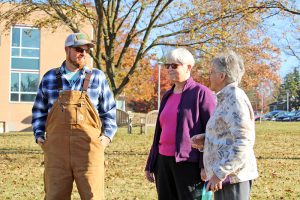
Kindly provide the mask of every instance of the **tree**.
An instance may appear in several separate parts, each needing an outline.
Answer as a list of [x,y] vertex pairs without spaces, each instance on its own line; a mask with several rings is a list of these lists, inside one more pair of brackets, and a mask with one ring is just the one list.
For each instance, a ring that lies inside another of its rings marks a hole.
[[297,36],[299,35],[300,27],[299,20],[300,15],[300,11],[299,2],[295,1],[287,1],[283,3],[279,1],[273,1],[272,3],[276,9],[274,9],[274,11],[273,15],[278,15],[283,17],[284,18],[289,19],[290,26],[290,30],[288,33],[284,33],[282,37],[283,38],[285,39],[285,45],[286,53],[289,55],[293,56],[298,60],[300,61],[300,55],[299,48],[300,42],[299,44],[300,38]]
[[296,69],[298,68],[294,68],[294,71],[290,73],[287,74],[284,78],[283,82],[278,89],[276,97],[278,103],[279,102],[286,102],[288,97],[289,103],[289,110],[299,110],[300,108],[300,74],[299,70]]
[[[0,21],[5,22],[5,26],[8,30],[12,24],[16,24],[25,19],[29,19],[33,13],[38,12],[42,14],[40,18],[31,18],[33,24],[38,27],[50,27],[54,29],[64,26],[75,32],[79,32],[81,27],[87,23],[91,24],[94,28],[94,33],[96,46],[95,50],[91,54],[95,62],[95,66],[106,73],[115,96],[117,96],[123,92],[126,86],[140,71],[143,67],[141,64],[142,59],[151,53],[155,54],[155,48],[161,46],[187,46],[205,54],[201,56],[214,55],[218,49],[226,44],[231,44],[229,39],[231,27],[242,27],[238,24],[243,19],[248,22],[240,32],[236,31],[235,35],[242,32],[248,27],[247,32],[251,31],[250,23],[269,9],[279,6],[273,2],[271,5],[268,0],[263,1],[253,0],[247,0],[239,2],[235,1],[205,1],[191,0],[190,4],[183,1],[175,0],[134,0],[130,1],[114,0],[102,0],[88,1],[72,0],[68,1],[58,0],[35,1],[27,0],[11,0],[9,9],[1,9]],[[132,66],[124,68],[125,58],[127,54],[131,54]],[[6,4],[7,0],[1,0],[2,4]],[[269,70],[272,74],[277,72]],[[232,47],[236,44],[232,42]],[[120,51],[116,52],[119,47]]]
[[191,34],[183,39],[191,41],[192,40],[197,40],[209,37],[213,38],[210,42],[202,43],[198,48],[200,51],[198,63],[195,70],[199,71],[200,77],[195,78],[201,82],[208,83],[208,75],[210,60],[219,52],[226,48],[233,49],[241,55],[245,62],[246,72],[242,80],[242,87],[247,90],[250,90],[258,87],[262,78],[270,80],[276,85],[279,84],[279,77],[277,73],[280,66],[280,50],[274,46],[261,28],[261,24],[264,17],[273,13],[269,13],[269,9],[275,9],[276,7],[274,1],[272,5],[269,1],[259,1],[247,0],[238,2],[234,1],[195,1],[194,3],[198,10],[200,10],[201,15],[193,17],[190,26],[202,26],[203,21],[210,23],[212,27],[208,26],[200,31],[203,33],[199,35],[199,33]]
[[294,71],[286,75],[284,79],[284,83],[282,84],[282,88],[287,92],[289,93],[289,106],[290,110],[294,110],[292,109],[298,110],[300,107],[300,71],[295,68],[294,67]]
[[[155,110],[158,109],[158,65],[156,64],[152,72],[151,81],[145,83],[147,87],[146,89],[145,87],[144,93],[148,94],[151,93],[151,95],[149,99],[142,99],[137,96],[131,96],[131,98],[127,98],[129,107],[130,107],[136,112],[147,112],[151,110]],[[171,82],[168,78],[168,74],[167,69],[163,68],[161,68],[160,74],[160,96],[162,97],[165,92],[169,89],[171,88]]]

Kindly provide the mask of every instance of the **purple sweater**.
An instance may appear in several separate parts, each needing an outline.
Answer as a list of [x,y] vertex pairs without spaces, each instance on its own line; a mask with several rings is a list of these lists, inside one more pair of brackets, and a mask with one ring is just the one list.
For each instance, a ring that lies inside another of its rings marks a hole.
[[[215,107],[215,99],[210,89],[196,82],[190,77],[184,87],[178,108],[177,117],[176,142],[176,149],[175,156],[176,162],[186,161],[193,162],[198,162],[200,168],[203,168],[203,154],[196,149],[192,148],[191,145],[190,138],[195,135],[205,132],[206,124],[213,112]],[[164,108],[169,97],[172,93],[175,86],[174,84],[171,89],[166,92],[162,99],[157,120],[156,125],[153,143],[148,158],[145,170],[147,171],[154,172],[158,154],[160,136],[162,131],[159,120],[161,112]]]

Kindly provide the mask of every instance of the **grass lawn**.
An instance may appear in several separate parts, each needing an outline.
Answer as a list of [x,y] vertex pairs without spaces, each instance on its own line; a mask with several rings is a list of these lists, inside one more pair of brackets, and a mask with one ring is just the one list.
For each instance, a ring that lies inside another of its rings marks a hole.
[[[300,199],[300,123],[263,122],[262,124],[256,124],[257,135],[255,148],[258,164],[260,176],[254,183],[252,193],[252,200],[277,199]],[[106,150],[106,190],[105,188],[106,199],[137,200],[147,200],[156,199],[155,185],[147,182],[144,177],[144,168],[146,160],[152,141],[153,134],[141,135],[136,132],[130,135],[126,133],[126,128],[120,128],[112,143]],[[32,133],[6,133],[0,135],[0,200],[12,199],[23,200],[43,199],[43,165],[41,164],[43,160],[43,155],[42,151],[35,143],[33,139]],[[78,200],[80,199],[75,186],[72,200]]]

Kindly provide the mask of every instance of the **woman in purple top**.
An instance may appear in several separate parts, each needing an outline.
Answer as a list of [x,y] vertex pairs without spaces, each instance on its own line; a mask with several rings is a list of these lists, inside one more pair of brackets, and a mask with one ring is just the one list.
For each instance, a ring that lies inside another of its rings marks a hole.
[[201,199],[201,190],[203,182],[201,182],[200,174],[203,169],[203,154],[196,149],[192,149],[190,139],[194,135],[205,132],[206,124],[212,113],[215,107],[215,99],[211,91],[206,87],[194,81],[191,77],[191,70],[195,62],[191,53],[187,50],[183,48],[178,48],[169,52],[166,58],[168,62],[164,65],[168,70],[169,79],[174,83],[171,89],[166,92],[162,99],[155,130],[154,138],[153,142],[145,170],[146,178],[151,182],[155,181],[159,200],[171,199],[173,200],[180,199],[185,200],[194,199]]

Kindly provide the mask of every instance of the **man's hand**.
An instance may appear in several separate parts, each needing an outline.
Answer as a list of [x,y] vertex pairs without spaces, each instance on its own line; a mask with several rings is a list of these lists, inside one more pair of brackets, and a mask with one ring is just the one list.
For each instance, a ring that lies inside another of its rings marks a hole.
[[206,191],[209,191],[209,188],[214,192],[219,190],[222,189],[222,180],[221,180],[214,174],[210,180],[209,180],[207,185],[206,187]]
[[42,144],[43,146],[45,141],[42,137],[38,137],[40,138],[37,138],[37,141],[38,145],[42,146]]
[[145,171],[145,175],[147,180],[150,182],[154,182],[155,178],[154,180],[154,174],[149,171]]
[[100,142],[103,146],[105,148],[108,146],[111,141],[110,138],[109,138],[106,136],[103,135],[99,137],[100,141]]
[[194,135],[191,139],[191,141],[192,147],[198,149],[199,151],[203,151],[205,138],[205,134],[203,133],[204,134],[200,134]]

